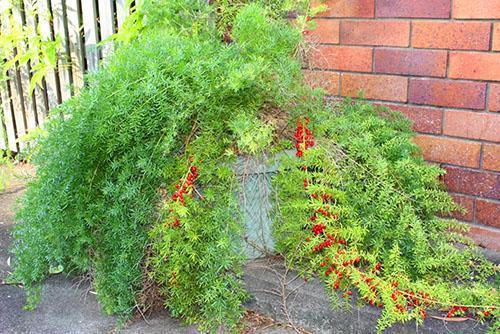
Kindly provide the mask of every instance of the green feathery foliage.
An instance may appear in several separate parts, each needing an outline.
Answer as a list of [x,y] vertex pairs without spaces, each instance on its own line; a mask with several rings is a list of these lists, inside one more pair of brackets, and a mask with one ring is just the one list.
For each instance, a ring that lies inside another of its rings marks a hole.
[[[14,230],[15,280],[24,284],[29,295],[28,308],[36,305],[40,283],[51,273],[88,274],[105,311],[127,319],[136,308],[147,308],[159,298],[173,314],[210,332],[234,329],[243,311],[242,303],[246,296],[241,284],[243,256],[241,219],[236,194],[240,188],[231,166],[238,154],[257,155],[265,150],[274,152],[294,146],[292,138],[286,138],[269,119],[285,114],[285,123],[299,120],[302,134],[296,138],[303,156],[286,159],[274,183],[279,195],[275,236],[280,251],[306,275],[319,274],[328,286],[348,291],[353,284],[366,301],[384,306],[379,330],[397,321],[420,319],[426,306],[483,305],[473,309],[483,318],[496,311],[483,306],[498,305],[498,296],[486,282],[493,269],[471,246],[459,251],[453,243],[471,243],[459,233],[464,227],[436,217],[455,208],[437,180],[443,171],[424,163],[411,139],[413,135],[403,117],[379,111],[366,104],[347,103],[338,108],[325,105],[322,92],[304,87],[300,64],[301,29],[310,25],[304,16],[296,20],[295,29],[278,13],[292,2],[279,0],[242,5],[247,2],[216,1],[211,7],[201,0],[137,0],[132,14],[115,38],[120,47],[101,69],[87,78],[88,84],[81,94],[54,110],[34,156],[38,177],[29,185],[17,217],[19,223]],[[308,116],[317,145],[300,144],[306,127],[303,117]],[[419,305],[407,297],[412,293],[423,299]],[[307,0],[299,3],[308,8]]]

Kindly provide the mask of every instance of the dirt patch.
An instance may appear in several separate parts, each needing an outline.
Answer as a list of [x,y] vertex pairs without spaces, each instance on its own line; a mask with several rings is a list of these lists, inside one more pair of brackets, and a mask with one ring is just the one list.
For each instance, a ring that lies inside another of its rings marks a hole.
[[[0,193],[0,228],[12,225],[14,222],[14,210],[18,198],[20,198],[25,189],[27,183],[35,174],[34,166],[23,163],[18,163],[13,168],[8,171],[7,189],[1,192]],[[1,168],[9,168],[7,167],[0,167]],[[1,243],[0,247],[2,247]]]

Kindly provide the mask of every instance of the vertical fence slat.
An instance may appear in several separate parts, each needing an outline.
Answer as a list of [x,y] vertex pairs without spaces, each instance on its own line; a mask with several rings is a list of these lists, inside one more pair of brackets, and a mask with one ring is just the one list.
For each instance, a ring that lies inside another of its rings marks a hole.
[[2,106],[4,120],[6,128],[6,132],[8,144],[8,148],[13,152],[17,152],[18,150],[16,143],[16,126],[13,115],[13,112],[11,108],[11,103],[9,93],[9,87],[8,89],[9,82],[0,82],[0,91]]
[[[7,129],[5,123],[5,119],[4,114],[6,114],[8,110],[4,110],[4,106],[2,96],[2,94],[0,94],[0,104],[2,108],[2,114],[0,114],[0,150],[6,150],[8,145],[7,132],[6,134]],[[2,90],[2,88],[0,85],[0,90]]]
[[84,60],[81,51],[83,47],[83,42],[81,39],[81,28],[79,16],[80,16],[78,5],[79,0],[66,0],[66,11],[68,19],[68,26],[70,42],[71,58],[71,63],[73,75],[73,84],[77,93],[83,86]]
[[127,0],[116,0],[116,11],[117,23],[118,29],[121,27],[125,19],[128,15],[128,11],[129,9],[127,5]]
[[[0,115],[0,150],[4,150],[7,148],[6,139],[6,132],[4,117],[5,112],[3,109],[3,105],[1,95],[0,93],[0,104],[2,107],[2,112]],[[0,88],[1,90],[1,86]]]
[[52,0],[52,10],[54,29],[55,36],[58,36],[63,42],[63,50],[59,56],[58,65],[58,71],[60,82],[60,87],[62,100],[65,101],[71,97],[71,85],[70,72],[71,70],[69,60],[69,54],[66,52],[68,48],[68,42],[66,38],[66,30],[64,14],[65,10],[63,7],[66,0]]
[[[20,73],[15,69],[8,70],[8,74],[11,79],[9,82],[9,86],[12,105],[14,118],[16,125],[16,140],[23,136],[27,133],[25,128],[27,127],[26,122],[24,111],[23,101],[23,97],[20,80]],[[19,143],[19,147],[21,150],[26,146],[22,143]]]
[[[114,33],[114,23],[113,0],[98,0],[99,10],[99,20],[101,36],[101,41],[104,41]],[[102,56],[104,60],[112,53],[113,47],[111,43],[105,43],[102,47]]]
[[[3,117],[3,112],[0,116],[1,117],[0,122],[0,150],[4,150],[3,151],[7,149],[6,136],[6,130],[5,123]],[[2,104],[1,97],[0,99],[0,105]]]
[[[28,133],[30,129],[36,128],[37,124],[37,120],[35,100],[33,98],[35,94],[30,94],[29,90],[30,78],[30,69],[29,64],[18,65],[18,79],[15,81],[18,81],[16,86],[18,94],[22,96],[21,101],[23,105],[23,109],[25,124],[25,132]],[[14,5],[13,10],[13,16],[16,22],[18,22],[24,25],[25,24],[25,20],[20,8]],[[17,47],[17,52],[21,54],[25,54],[27,50],[26,42],[20,42]]]
[[97,47],[98,39],[97,16],[97,9],[93,0],[86,0],[82,2],[82,13],[84,29],[85,43],[85,51],[87,66],[87,71],[94,71],[98,68],[99,55],[99,51]]
[[[43,92],[41,86],[37,85],[34,90],[32,97],[34,100],[36,107],[37,121],[38,125],[43,124],[47,113],[46,107],[47,103],[45,94]],[[34,5],[33,0],[24,0],[24,4],[26,20],[26,23],[29,28],[33,29],[33,33],[36,34],[39,32],[37,26],[36,14],[36,9]],[[31,49],[32,44],[27,46]]]
[[[17,133],[17,128],[14,114],[14,110],[12,109],[12,105],[10,89],[10,82],[12,79],[12,71],[8,71],[7,76],[7,80],[3,81],[0,81],[0,92],[2,103],[2,108],[4,120],[7,130],[8,147],[14,152],[18,152],[18,144],[16,143]],[[5,21],[0,22],[0,33],[5,34],[9,33],[10,22],[7,20],[3,20]],[[11,55],[13,57],[13,50]]]
[[[51,10],[49,6],[48,0],[40,0],[37,2],[38,6],[38,23],[39,29],[41,36],[44,40],[53,40],[51,29],[51,23],[52,19],[51,14]],[[58,78],[56,71],[50,70],[45,77],[45,93],[47,96],[49,109],[53,109],[62,101],[61,94],[59,88]]]

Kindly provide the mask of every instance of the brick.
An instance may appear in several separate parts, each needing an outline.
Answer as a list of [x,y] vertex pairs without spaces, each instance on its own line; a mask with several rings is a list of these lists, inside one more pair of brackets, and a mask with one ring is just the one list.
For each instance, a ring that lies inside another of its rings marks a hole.
[[500,145],[496,144],[489,144],[485,143],[483,147],[482,167],[485,169],[500,172]]
[[339,21],[326,19],[316,19],[317,27],[313,30],[309,31],[305,38],[307,42],[318,43],[325,43],[338,44],[339,42],[340,25]]
[[400,46],[405,47],[409,45],[410,27],[410,23],[406,21],[383,21],[365,20],[351,21],[347,20],[340,23],[340,40],[341,44],[358,45],[391,46]]
[[343,73],[341,77],[341,95],[343,96],[358,97],[359,93],[363,91],[364,98],[370,99],[374,99],[391,101],[406,102],[407,98],[407,78],[395,76],[381,75],[355,74]]
[[447,107],[451,107],[473,109],[484,109],[486,104],[486,83],[461,81],[444,80],[436,79],[410,79],[409,92],[409,102],[419,104]]
[[304,76],[305,82],[313,88],[322,88],[328,93],[332,95],[339,95],[339,84],[340,74],[334,72],[316,71],[304,70]]
[[413,21],[411,41],[413,47],[421,48],[453,49],[458,50],[489,50],[490,34],[490,23],[484,22],[451,22]]
[[492,226],[500,229],[500,202],[481,199],[476,199],[476,222],[480,224]]
[[444,181],[449,191],[459,193],[495,199],[500,199],[500,174],[490,172],[467,169],[459,167],[443,165],[443,168],[447,171],[444,177]]
[[465,111],[452,110],[450,111],[445,111],[444,118],[443,133],[447,135],[466,138],[484,140],[496,142],[500,142],[500,114],[488,113],[481,113]]
[[436,108],[413,106],[405,105],[385,104],[384,106],[391,108],[393,110],[398,111],[402,113],[413,122],[412,126],[413,130],[422,133],[436,134],[440,134],[441,132],[442,117],[443,113],[441,109]]
[[500,23],[494,23],[493,33],[492,50],[495,51],[500,51]]
[[375,0],[326,0],[328,1],[312,0],[312,6],[315,7],[319,5],[325,5],[329,8],[326,11],[319,14],[316,16],[323,17],[342,17],[365,18],[370,18],[374,17],[375,6],[374,4]]
[[474,199],[463,195],[455,194],[451,194],[452,198],[453,198],[454,202],[464,209],[464,212],[456,211],[455,211],[449,216],[456,219],[458,220],[470,222],[474,220]]
[[500,0],[453,0],[453,18],[466,19],[491,19],[500,18]]
[[470,230],[467,234],[480,246],[494,250],[500,253],[500,233],[497,229],[478,226],[470,226]]
[[378,0],[376,4],[376,17],[411,18],[450,18],[450,0],[417,0],[419,1],[411,0]]
[[439,77],[443,77],[446,75],[447,51],[441,50],[429,50],[407,49],[375,49],[375,60],[374,71],[379,73],[398,74]]
[[373,50],[370,48],[343,46],[321,45],[316,48],[311,54],[310,61],[310,65],[314,68],[328,69],[348,71],[370,72],[372,68],[372,54]]
[[500,84],[490,84],[489,101],[489,111],[500,112]]
[[424,159],[435,162],[446,163],[468,167],[479,167],[480,158],[481,144],[477,142],[474,142],[457,139],[431,136],[427,135],[419,135],[414,138],[414,142],[421,148]]
[[449,75],[450,78],[467,79],[483,80],[496,81],[500,81],[500,53],[461,52],[450,52]]

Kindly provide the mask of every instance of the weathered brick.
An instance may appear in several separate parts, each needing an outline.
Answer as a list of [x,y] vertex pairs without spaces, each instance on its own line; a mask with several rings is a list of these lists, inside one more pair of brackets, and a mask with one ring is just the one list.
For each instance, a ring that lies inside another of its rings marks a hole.
[[370,72],[372,68],[372,48],[345,46],[320,45],[311,52],[310,61],[310,65],[314,68],[328,69],[349,71]]
[[500,112],[500,84],[490,84],[489,101],[489,111]]
[[486,140],[496,142],[500,142],[500,114],[492,113],[482,113],[465,111],[451,110],[447,110],[444,114],[444,118],[443,133],[447,135],[473,139]]
[[467,169],[459,167],[445,165],[443,168],[447,171],[444,177],[444,181],[449,191],[495,199],[500,199],[500,175],[497,173]]
[[458,220],[470,222],[474,220],[474,200],[473,198],[462,195],[456,194],[451,194],[452,197],[455,203],[462,207],[465,211],[461,212],[458,210],[452,213],[450,216]]
[[483,155],[482,160],[483,158],[482,167],[485,169],[500,172],[500,145],[498,144],[491,144],[485,143],[483,147]]
[[375,72],[394,74],[401,74],[427,76],[442,77],[446,76],[447,51],[441,50],[429,50],[407,49],[387,49],[384,48],[375,50],[375,63],[374,68]]
[[344,96],[357,97],[361,91],[366,99],[375,99],[391,101],[406,102],[407,98],[407,78],[396,76],[380,75],[358,74],[343,73],[341,77],[341,95]]
[[418,48],[433,48],[444,49],[467,50],[489,50],[490,34],[490,23],[484,22],[449,22],[415,21],[411,24],[413,24],[411,40],[412,46]]
[[352,21],[348,20],[340,22],[340,40],[341,44],[358,45],[391,46],[400,46],[404,47],[409,45],[410,27],[410,23],[406,21],[385,21],[363,20]]
[[339,83],[340,75],[339,73],[322,71],[316,71],[304,70],[304,76],[305,82],[314,88],[322,88],[327,92],[332,95],[339,95]]
[[315,7],[319,5],[326,5],[329,9],[317,15],[320,17],[342,17],[365,18],[369,18],[374,17],[375,0],[326,0],[328,1],[312,0],[312,6]]
[[449,75],[450,78],[483,80],[496,81],[500,81],[500,53],[462,52],[450,52]]
[[496,51],[500,51],[500,23],[494,23],[493,33],[492,50]]
[[476,201],[476,222],[482,224],[492,226],[500,229],[500,202],[490,200],[478,199]]
[[500,18],[500,0],[454,0],[452,14],[453,12],[453,18],[466,19],[491,19]]
[[469,232],[466,234],[470,237],[479,245],[483,247],[491,249],[500,252],[500,232],[496,229],[486,227],[476,226],[471,226]]
[[431,136],[427,135],[419,135],[414,138],[416,144],[421,147],[424,159],[435,162],[446,163],[468,167],[479,167],[481,146],[481,143],[457,139]]
[[423,107],[406,105],[390,104],[380,104],[402,113],[412,121],[412,126],[413,130],[422,133],[437,134],[441,134],[442,115],[443,111],[439,108]]
[[378,0],[376,4],[376,17],[391,17],[414,18],[450,18],[450,0],[417,0],[419,1],[411,0]]
[[340,23],[336,20],[322,19],[316,19],[317,27],[313,30],[309,31],[305,37],[306,41],[313,43],[325,43],[338,44],[339,42]]
[[409,92],[409,102],[417,104],[473,109],[484,109],[486,102],[486,83],[461,81],[444,80],[434,79],[410,79]]

